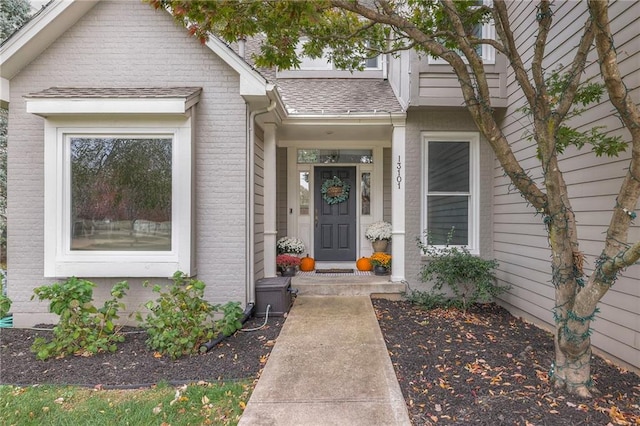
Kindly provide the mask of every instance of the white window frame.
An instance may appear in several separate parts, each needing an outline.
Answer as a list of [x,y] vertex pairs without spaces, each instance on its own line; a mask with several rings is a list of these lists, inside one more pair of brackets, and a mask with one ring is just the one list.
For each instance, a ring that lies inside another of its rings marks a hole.
[[[300,70],[305,71],[342,71],[335,67],[333,61],[327,58],[326,54],[319,58],[313,59],[307,56],[302,55],[302,45],[307,40],[304,36],[296,48],[296,55],[301,59]],[[364,71],[378,71],[382,70],[383,56],[379,55],[374,58],[377,59],[377,65],[374,67],[368,67],[365,60],[363,61]]]
[[[486,44],[481,44],[481,56],[484,64],[495,64],[495,49],[493,46]],[[492,21],[488,23],[482,24],[482,38],[485,39],[495,40],[496,36],[495,29],[495,25]],[[444,59],[428,55],[428,62],[431,64],[449,64]],[[483,4],[486,6],[493,7],[493,0],[482,0]],[[462,56],[463,59],[466,63],[466,58]]]
[[[193,145],[192,118],[187,115],[158,116],[152,117],[104,118],[72,116],[60,116],[50,117],[45,120],[45,193],[44,276],[49,277],[66,277],[71,276],[96,277],[169,277],[179,270],[190,276],[196,273],[193,263],[195,257],[192,251],[192,159]],[[71,179],[70,137],[103,137],[110,136],[155,137],[170,137],[172,141],[172,216],[171,251],[85,251],[71,250]]]
[[[476,132],[422,132],[421,136],[422,144],[422,188],[421,192],[422,200],[421,229],[423,231],[427,230],[428,218],[428,198],[429,194],[428,187],[428,144],[431,142],[469,142],[469,159],[470,163],[469,178],[468,230],[468,242],[465,246],[473,255],[479,255],[480,196],[480,135]],[[439,192],[438,195],[463,195],[459,192],[453,193],[445,193]],[[427,243],[423,234],[423,243]]]

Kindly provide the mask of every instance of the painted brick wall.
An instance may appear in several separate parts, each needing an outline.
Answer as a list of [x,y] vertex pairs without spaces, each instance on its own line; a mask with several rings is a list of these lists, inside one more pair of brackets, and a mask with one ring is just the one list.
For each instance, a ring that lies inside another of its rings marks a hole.
[[[245,248],[246,234],[245,223],[246,159],[245,104],[239,93],[239,77],[231,68],[176,24],[168,14],[137,1],[105,1],[98,4],[11,81],[11,99],[9,120],[8,237],[9,296],[14,300],[13,311],[21,313],[14,318],[16,325],[33,324],[47,319],[45,303],[29,302],[34,287],[50,283],[43,275],[43,119],[25,112],[24,95],[54,86],[96,87],[201,86],[203,90],[197,112],[195,161],[197,185],[196,189],[197,255],[198,277],[207,284],[207,297],[215,303],[231,300],[245,301]],[[153,295],[141,286],[142,280],[129,280],[132,288],[126,301],[128,309],[135,310]],[[115,280],[95,279],[100,284],[95,294],[99,297],[106,294]]]

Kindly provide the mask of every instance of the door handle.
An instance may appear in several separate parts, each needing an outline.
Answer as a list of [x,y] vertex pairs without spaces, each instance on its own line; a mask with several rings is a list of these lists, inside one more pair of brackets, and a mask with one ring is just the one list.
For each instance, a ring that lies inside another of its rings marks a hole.
[[315,209],[315,227],[317,227],[319,222],[318,213],[318,209]]

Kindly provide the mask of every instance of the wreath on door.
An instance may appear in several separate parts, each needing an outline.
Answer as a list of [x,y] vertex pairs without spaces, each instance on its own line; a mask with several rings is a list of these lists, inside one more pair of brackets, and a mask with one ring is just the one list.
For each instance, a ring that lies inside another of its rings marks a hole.
[[321,188],[322,197],[327,203],[331,205],[341,203],[347,200],[349,196],[349,192],[350,188],[349,184],[343,181],[335,175],[333,178],[325,180]]

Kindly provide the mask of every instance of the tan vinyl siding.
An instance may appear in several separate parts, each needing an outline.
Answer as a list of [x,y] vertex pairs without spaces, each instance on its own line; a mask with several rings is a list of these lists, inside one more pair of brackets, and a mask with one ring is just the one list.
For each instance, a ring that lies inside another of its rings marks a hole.
[[[464,101],[458,80],[450,65],[446,64],[431,63],[425,58],[412,53],[411,71],[410,76],[411,106],[431,106],[459,107],[464,106]],[[487,64],[485,68],[488,83],[491,95],[491,102],[493,107],[503,107],[507,106],[506,65],[503,56],[497,55],[494,64]]]
[[265,224],[264,219],[265,201],[264,172],[265,163],[264,158],[264,133],[261,128],[257,127],[255,139],[255,154],[254,158],[255,164],[255,184],[254,189],[255,193],[254,208],[254,280],[256,280],[264,277],[264,236]]
[[[11,97],[9,117],[8,211],[9,219],[8,242],[9,295],[14,302],[13,311],[22,313],[13,318],[17,326],[51,321],[46,304],[29,301],[34,288],[55,281],[43,278],[43,216],[44,182],[43,119],[26,113],[23,95],[53,87],[145,87],[194,86],[203,88],[196,116],[194,164],[195,172],[196,259],[199,278],[207,284],[206,297],[213,302],[245,301],[246,277],[246,178],[247,170],[246,135],[246,106],[239,94],[239,76],[235,71],[176,24],[170,15],[137,1],[100,2],[11,81]],[[128,280],[131,288],[125,301],[128,311],[135,311],[156,296],[141,285],[143,280]],[[86,276],[98,283],[95,293],[99,303],[106,297],[112,284],[122,279],[96,279]],[[168,281],[154,278],[152,282],[161,284]]]
[[[553,324],[554,291],[550,274],[550,250],[542,217],[526,204],[504,176],[501,168],[496,164],[494,171],[494,253],[500,263],[499,277],[502,282],[512,284],[512,289],[504,298],[503,302],[508,308],[550,328]],[[561,158],[561,165],[578,223],[580,250],[586,254],[585,273],[590,274],[603,247],[603,237],[609,223],[619,186],[628,166],[629,153],[622,153],[619,158],[598,158],[586,148],[581,151],[569,147]],[[594,330],[592,341],[595,347],[635,367],[640,369],[640,265],[636,264],[626,270],[600,303],[600,312],[592,325]],[[640,3],[620,1],[612,3],[609,11],[621,68],[627,86],[635,99],[640,99],[640,37],[637,32],[640,21]],[[547,45],[545,65],[549,70],[555,69],[555,64],[568,64],[588,14],[584,2],[563,2],[555,4],[554,27]],[[530,175],[540,184],[542,175],[532,142],[526,140],[523,124],[529,122],[516,110],[523,102],[522,94],[509,69],[508,78],[509,106],[502,124],[503,131],[512,143],[515,154]],[[517,41],[525,61],[531,61],[535,20],[535,4],[524,2],[511,2],[509,8]],[[595,126],[605,125],[611,135],[620,135],[628,141],[630,137],[622,126],[606,96],[602,104],[589,106],[583,115],[573,120],[572,125],[583,131]],[[595,52],[591,52],[586,78],[600,80]],[[630,241],[640,240],[640,227],[637,223],[630,231]]]
[[277,148],[276,153],[276,179],[277,183],[276,196],[276,207],[277,237],[278,239],[287,235],[287,184],[287,148]]

